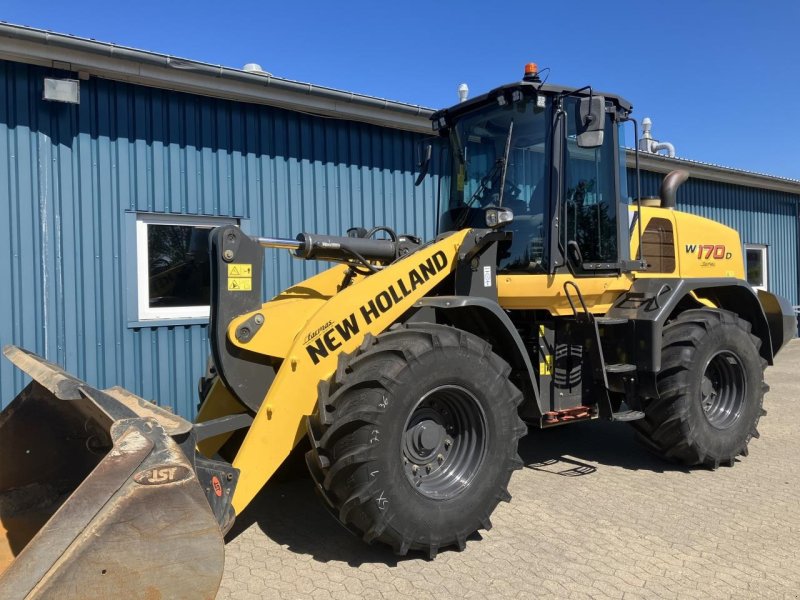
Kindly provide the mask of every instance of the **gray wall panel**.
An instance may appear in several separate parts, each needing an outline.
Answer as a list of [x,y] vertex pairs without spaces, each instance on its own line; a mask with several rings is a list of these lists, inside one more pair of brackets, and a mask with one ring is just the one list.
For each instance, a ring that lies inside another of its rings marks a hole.
[[[129,327],[136,273],[125,253],[132,252],[136,212],[213,215],[240,218],[251,233],[292,238],[302,230],[341,234],[350,226],[386,224],[402,231],[431,237],[435,202],[432,184],[414,188],[413,146],[420,135],[369,125],[95,79],[81,82],[80,106],[48,102],[41,99],[44,76],[73,77],[67,73],[0,60],[0,244],[7,259],[0,261],[0,344],[15,343],[39,353],[100,388],[118,384],[189,417],[194,415],[196,382],[204,370],[208,350],[207,325]],[[264,291],[266,298],[324,266],[292,260],[286,252],[267,251]],[[0,363],[0,397],[5,405],[26,382],[4,359]]]

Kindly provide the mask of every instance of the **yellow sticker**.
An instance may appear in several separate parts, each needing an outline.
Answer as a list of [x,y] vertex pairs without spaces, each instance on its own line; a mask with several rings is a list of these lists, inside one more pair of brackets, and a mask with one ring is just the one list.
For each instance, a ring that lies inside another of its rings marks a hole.
[[228,277],[228,291],[252,291],[252,278],[248,277]]
[[553,356],[551,355],[542,356],[543,360],[540,364],[540,375],[553,375]]
[[232,263],[227,265],[228,267],[228,277],[252,277],[252,264],[246,263]]

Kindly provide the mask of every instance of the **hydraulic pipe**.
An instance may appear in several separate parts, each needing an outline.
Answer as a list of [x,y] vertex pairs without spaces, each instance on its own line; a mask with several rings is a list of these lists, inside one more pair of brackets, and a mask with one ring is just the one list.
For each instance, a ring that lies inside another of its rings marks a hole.
[[286,249],[296,251],[300,250],[303,246],[303,242],[296,240],[278,238],[262,237],[253,237],[252,239],[261,246],[265,248],[271,248]]
[[289,249],[295,257],[310,260],[330,260],[337,261],[355,259],[362,259],[370,261],[389,262],[393,261],[398,255],[398,243],[394,240],[354,237],[334,236],[300,233],[295,240],[264,237],[253,237],[253,241],[265,248]]

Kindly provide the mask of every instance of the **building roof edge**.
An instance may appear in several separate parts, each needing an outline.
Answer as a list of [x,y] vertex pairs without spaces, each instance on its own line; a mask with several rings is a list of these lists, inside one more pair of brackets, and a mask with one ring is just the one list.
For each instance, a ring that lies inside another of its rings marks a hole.
[[271,105],[326,116],[361,121],[410,131],[431,132],[429,117],[434,110],[425,107],[273,76],[167,55],[55,32],[0,22],[0,58],[35,64],[149,86],[222,98]]
[[[421,133],[431,133],[430,117],[434,111],[430,108],[253,72],[168,55],[30,27],[0,22],[0,58],[66,70],[89,75],[165,89],[272,106],[329,117],[359,121],[392,128]],[[746,171],[680,158],[672,158],[639,152],[640,167],[645,170],[663,173],[679,168],[687,169],[692,177],[739,185],[769,189],[800,196],[800,180]],[[634,167],[634,151],[627,148],[627,167]]]
[[[689,171],[691,177],[736,185],[772,190],[800,196],[800,180],[793,179],[758,173],[682,158],[671,158],[661,155],[639,152],[639,161],[640,169],[660,173],[667,173],[673,170],[682,169]],[[632,169],[635,165],[635,153],[633,149],[626,149],[626,166]]]

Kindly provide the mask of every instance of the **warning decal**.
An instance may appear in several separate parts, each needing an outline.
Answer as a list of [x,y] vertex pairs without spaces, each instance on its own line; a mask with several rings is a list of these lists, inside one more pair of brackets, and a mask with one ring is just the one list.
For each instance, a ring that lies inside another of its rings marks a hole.
[[232,263],[227,265],[228,282],[227,287],[228,291],[252,291],[252,264],[248,263]]
[[252,264],[244,263],[232,263],[227,265],[228,269],[228,277],[252,277]]
[[252,291],[252,279],[249,277],[228,277],[228,291]]

